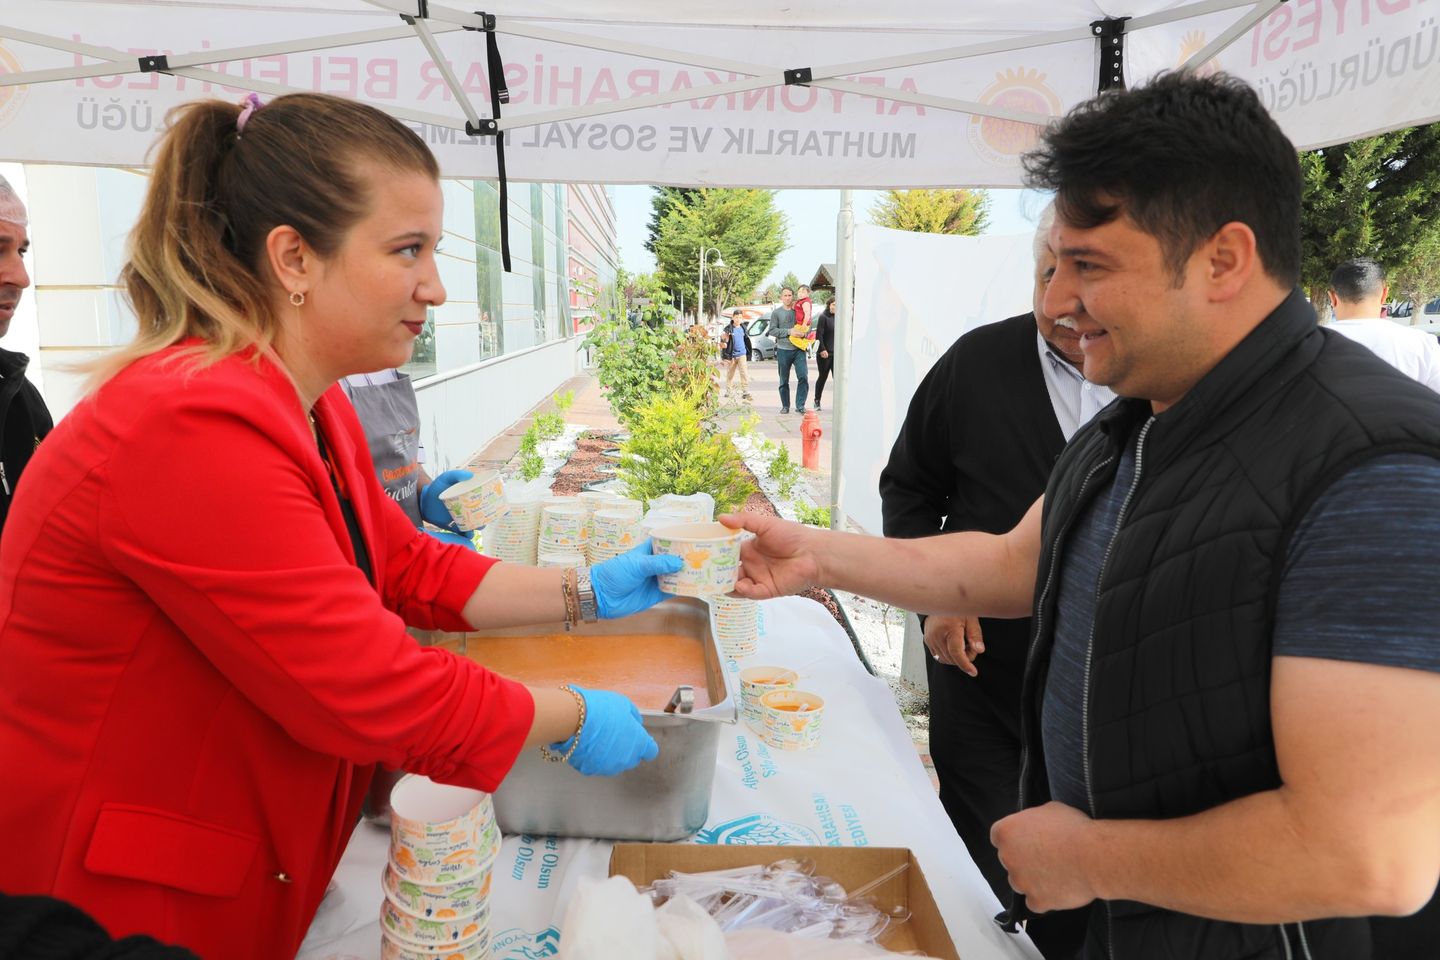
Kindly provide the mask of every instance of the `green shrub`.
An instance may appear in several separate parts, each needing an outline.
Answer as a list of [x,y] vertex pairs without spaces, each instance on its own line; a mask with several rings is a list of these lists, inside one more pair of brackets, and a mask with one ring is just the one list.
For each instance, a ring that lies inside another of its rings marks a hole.
[[746,437],[752,436],[756,427],[760,423],[761,419],[760,414],[751,412],[753,413],[741,416],[737,429],[735,431],[735,435]]
[[831,524],[831,512],[829,507],[812,506],[802,503],[793,503],[792,506],[800,523],[828,529]]
[[537,415],[532,423],[531,429],[536,430],[540,439],[545,440],[551,440],[560,436],[564,430],[564,419],[558,412],[551,412]]
[[594,350],[597,364],[596,375],[616,416],[628,426],[633,426],[636,409],[665,389],[665,377],[673,358],[674,350],[682,338],[678,332],[666,326],[655,328],[645,326],[633,328],[628,324],[611,321],[598,325],[586,338],[583,345]]
[[539,438],[538,432],[533,423],[530,428],[522,435],[519,448],[521,454],[536,453],[538,448]]
[[528,482],[539,478],[544,471],[544,459],[539,453],[532,450],[528,452],[522,452],[519,461],[519,473],[522,479]]
[[703,419],[710,419],[716,411],[719,391],[713,363],[716,348],[707,340],[695,337],[686,337],[674,348],[673,357],[665,373],[665,382],[672,392],[693,398]]
[[557,392],[552,398],[557,411],[562,415],[570,409],[574,402],[575,396],[573,389],[562,393]]
[[780,495],[788,499],[800,474],[800,467],[792,459],[787,448],[782,443],[771,458],[768,467],[768,477],[778,483]]
[[685,394],[660,394],[636,408],[629,439],[621,447],[622,455],[617,472],[628,488],[629,494],[648,503],[664,494],[688,495],[700,492],[708,493],[715,499],[717,512],[728,512],[740,508],[756,488],[745,471],[742,459],[727,435],[707,433],[704,429],[697,400]]

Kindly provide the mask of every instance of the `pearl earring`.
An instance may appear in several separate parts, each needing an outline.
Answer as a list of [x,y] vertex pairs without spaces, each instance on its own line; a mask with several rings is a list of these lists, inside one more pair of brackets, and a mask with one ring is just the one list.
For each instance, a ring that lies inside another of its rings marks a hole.
[[289,293],[289,300],[291,304],[297,308],[304,305],[305,301],[305,293],[298,291]]

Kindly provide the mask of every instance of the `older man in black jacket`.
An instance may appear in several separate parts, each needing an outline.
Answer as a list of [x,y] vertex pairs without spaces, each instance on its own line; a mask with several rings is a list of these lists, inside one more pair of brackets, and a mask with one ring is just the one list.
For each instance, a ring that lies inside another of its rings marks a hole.
[[[1034,311],[977,328],[961,337],[935,364],[916,391],[880,483],[885,536],[914,538],[960,529],[999,533],[1012,529],[1043,490],[1057,455],[1079,426],[1114,398],[1109,389],[1088,383],[1079,370],[1082,360],[1075,330],[1045,315],[1042,300],[1056,260],[1047,243],[1055,211],[1046,207],[1035,235]],[[930,706],[930,751],[939,781],[941,802],[978,867],[1002,903],[1010,896],[1006,873],[989,839],[993,823],[1015,811],[1021,756],[1020,699],[1024,657],[1031,621],[922,615]],[[1032,922],[1028,930],[1039,949],[1051,959],[1073,956],[1083,930],[1083,917],[1062,914]]]
[[[29,359],[23,354],[0,349],[0,531],[4,524],[17,482],[39,443],[54,425],[40,392],[26,378]],[[27,213],[23,204],[9,183],[0,176],[0,339],[7,334],[23,291],[31,282],[23,259],[29,248]]]

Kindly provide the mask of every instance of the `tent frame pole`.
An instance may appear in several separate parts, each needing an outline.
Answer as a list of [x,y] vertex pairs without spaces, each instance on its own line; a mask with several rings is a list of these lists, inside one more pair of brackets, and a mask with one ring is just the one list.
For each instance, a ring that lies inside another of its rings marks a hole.
[[[485,29],[480,15],[428,4],[423,12],[415,0],[366,0],[372,5],[395,12],[407,20],[407,26],[171,56],[169,73],[214,82],[214,77],[185,72],[201,65],[312,50],[391,41],[418,34],[466,115],[466,121],[402,108],[383,108],[396,117],[456,129],[478,126],[478,115],[436,43],[433,34]],[[784,84],[783,72],[746,62],[706,56],[507,21],[494,31],[544,41],[751,75],[746,79],[610,102],[602,105],[534,113],[497,122],[498,131],[606,115],[672,103],[728,95]],[[1038,125],[1051,122],[1048,115],[981,104],[976,102],[868,85],[843,79],[845,75],[937,63],[1088,38],[1089,28],[1072,29],[911,54],[811,68],[814,86],[878,99]],[[109,60],[104,64],[0,75],[0,86],[143,72],[137,58],[122,52],[0,26],[0,33],[20,41]],[[1126,32],[1242,6],[1256,7],[1238,24],[1199,53],[1209,59],[1282,0],[1204,0],[1168,12],[1133,18]],[[220,74],[227,86],[270,92],[300,92],[298,88]]]
[[1241,36],[1281,5],[1286,0],[1258,0],[1253,8],[1208,44],[1185,61],[1179,69],[1183,72],[1193,72],[1208,62],[1231,45]]
[[854,261],[854,231],[853,190],[843,189],[840,193],[841,201],[837,221],[837,274],[835,280],[835,349],[832,358],[834,381],[832,411],[831,480],[830,527],[842,531],[845,527],[845,517],[842,502],[844,492],[843,473],[843,452],[845,429],[848,378],[853,325]]

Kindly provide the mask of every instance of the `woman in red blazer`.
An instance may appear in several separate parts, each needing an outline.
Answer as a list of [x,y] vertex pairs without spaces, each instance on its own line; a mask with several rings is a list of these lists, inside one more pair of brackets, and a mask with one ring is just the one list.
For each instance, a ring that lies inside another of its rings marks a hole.
[[122,276],[140,325],[136,340],[95,373],[98,385],[38,450],[12,508],[0,549],[0,759],[8,784],[0,793],[0,891],[52,895],[85,908],[115,936],[143,932],[186,946],[208,960],[293,957],[344,849],[375,764],[415,771],[439,780],[493,791],[523,746],[551,744],[584,773],[616,773],[656,754],[629,701],[602,691],[528,689],[440,649],[418,647],[405,625],[452,630],[579,618],[593,605],[600,616],[624,616],[660,599],[653,575],[679,566],[676,559],[629,553],[581,575],[502,564],[420,534],[378,485],[355,413],[335,384],[342,375],[404,364],[429,308],[445,301],[434,258],[442,227],[438,167],[411,130],[367,106],[319,95],[291,95],[262,108],[198,101],[173,112]]

